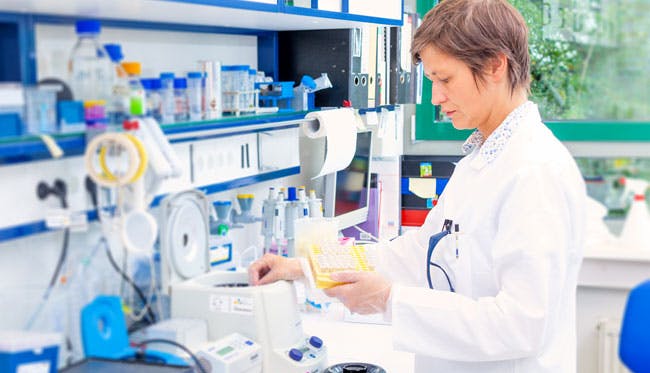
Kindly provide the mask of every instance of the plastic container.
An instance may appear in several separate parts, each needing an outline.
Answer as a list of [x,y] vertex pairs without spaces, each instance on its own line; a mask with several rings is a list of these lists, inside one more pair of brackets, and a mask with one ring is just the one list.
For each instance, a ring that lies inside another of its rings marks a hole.
[[146,101],[146,115],[152,117],[160,123],[162,119],[161,110],[161,104],[162,100],[160,91],[161,89],[161,83],[160,79],[154,78],[150,78],[148,79],[141,79],[141,83],[145,91]]
[[202,107],[203,99],[203,74],[200,72],[189,72],[187,75],[187,93],[189,117],[189,120],[193,121],[197,121],[203,119],[203,111]]
[[105,128],[107,123],[106,110],[106,102],[103,100],[88,100],[84,102],[84,118],[87,128],[90,127],[94,128],[101,129]]
[[146,115],[146,97],[144,88],[141,83],[140,79],[141,71],[141,64],[138,62],[124,62],[121,64],[128,76],[129,94],[129,99],[128,114],[131,116],[142,116]]
[[175,77],[173,73],[169,72],[164,72],[160,74],[161,87],[160,91],[161,97],[161,113],[162,123],[173,123],[175,114],[176,107],[174,95],[174,81]]
[[80,20],[76,22],[76,31],[78,39],[72,51],[68,66],[69,80],[72,91],[76,100],[109,100],[111,95],[110,79],[111,73],[111,62],[106,51],[99,41],[99,37],[101,29],[99,21],[95,20]]
[[104,47],[112,63],[109,80],[111,89],[111,96],[107,103],[107,112],[109,124],[114,125],[120,125],[128,117],[129,99],[129,95],[128,76],[121,64],[123,56],[120,44],[105,44]]
[[188,111],[187,88],[187,80],[184,78],[174,78],[174,95],[175,105],[174,120],[178,122],[188,121]]
[[27,87],[24,92],[25,96],[25,128],[26,132],[31,134],[54,133],[58,131],[56,105],[56,93],[61,88],[52,86],[38,86],[36,87]]
[[227,65],[222,67],[222,83],[223,103],[224,111],[238,114],[245,107],[242,100],[240,99],[241,93],[247,91],[248,75],[248,70],[250,69],[248,65]]
[[85,129],[84,108],[83,102],[79,101],[59,101],[57,104],[57,120],[59,124],[59,131],[63,133],[76,132],[80,132]]
[[20,331],[0,331],[0,372],[7,373],[30,372],[41,372],[56,373],[57,369],[59,345],[61,341],[61,336],[53,333],[43,333]]

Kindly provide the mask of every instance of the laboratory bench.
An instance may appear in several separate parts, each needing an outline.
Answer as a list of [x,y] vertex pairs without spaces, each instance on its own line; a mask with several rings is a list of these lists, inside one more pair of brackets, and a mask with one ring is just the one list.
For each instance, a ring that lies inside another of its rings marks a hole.
[[414,369],[414,354],[407,352],[394,350],[392,340],[392,330],[390,325],[383,324],[345,321],[345,309],[341,303],[332,303],[325,312],[305,312],[301,313],[304,332],[309,335],[316,335],[323,340],[328,349],[328,367],[340,363],[359,362],[373,364],[384,368],[387,373],[412,373]]
[[[576,324],[578,343],[578,372],[584,373],[597,371],[597,367],[604,354],[601,344],[603,337],[599,331],[605,324],[609,325],[615,339],[629,289],[647,278],[650,273],[650,250],[621,248],[615,245],[603,245],[593,247],[584,253],[583,263],[580,272],[577,291]],[[345,320],[346,313],[342,304],[333,302],[326,312],[301,312],[303,328],[306,334],[319,336],[328,347],[328,365],[346,362],[363,362],[381,366],[389,373],[410,373],[414,371],[414,355],[408,352],[394,350],[392,342],[392,331],[390,325],[371,323],[350,322]],[[610,345],[615,357],[617,345]]]

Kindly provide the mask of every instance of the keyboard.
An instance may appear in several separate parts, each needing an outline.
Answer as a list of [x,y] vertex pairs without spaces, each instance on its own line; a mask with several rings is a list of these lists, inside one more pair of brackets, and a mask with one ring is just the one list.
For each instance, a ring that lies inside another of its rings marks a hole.
[[343,271],[374,271],[377,260],[376,255],[373,249],[367,250],[365,246],[361,245],[334,245],[323,247],[313,245],[310,250],[308,258],[312,271],[316,287],[321,289],[334,287],[343,283],[333,281],[330,277],[330,274]]

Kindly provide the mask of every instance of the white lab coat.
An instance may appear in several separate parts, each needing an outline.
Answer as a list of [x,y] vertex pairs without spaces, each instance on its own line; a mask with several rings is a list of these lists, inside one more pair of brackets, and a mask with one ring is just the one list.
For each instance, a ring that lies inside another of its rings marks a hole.
[[[396,349],[415,353],[415,373],[446,372],[576,372],[575,292],[583,248],[586,192],[583,180],[571,155],[542,123],[536,105],[529,103],[518,127],[491,163],[476,149],[459,162],[436,207],[431,210],[423,226],[392,241],[387,249],[382,251],[380,269],[393,281],[388,310],[392,314],[393,340]],[[431,267],[434,290],[428,288],[426,276],[426,259],[429,237],[441,230],[444,219],[451,219],[460,227],[458,259],[455,254],[455,237],[449,234],[436,246],[431,260],[447,270],[456,293],[450,292],[441,270]]]

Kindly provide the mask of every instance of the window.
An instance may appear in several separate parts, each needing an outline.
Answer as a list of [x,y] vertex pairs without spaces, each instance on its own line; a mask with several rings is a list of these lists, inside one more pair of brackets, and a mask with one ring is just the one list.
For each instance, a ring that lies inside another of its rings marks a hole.
[[650,46],[648,42],[650,35],[650,1],[644,0],[509,0],[521,12],[529,26],[529,37],[532,72],[531,97],[539,106],[544,120],[605,120],[650,121]]

